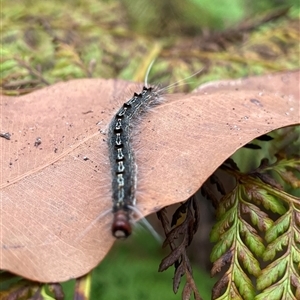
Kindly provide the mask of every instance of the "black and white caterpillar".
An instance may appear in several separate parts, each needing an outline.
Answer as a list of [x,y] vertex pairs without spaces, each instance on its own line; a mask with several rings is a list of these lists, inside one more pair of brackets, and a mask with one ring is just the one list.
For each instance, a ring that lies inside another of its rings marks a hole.
[[141,94],[134,93],[133,97],[122,106],[113,118],[109,126],[108,137],[108,143],[110,155],[110,161],[112,173],[112,194],[114,219],[112,225],[112,234],[117,238],[121,238],[128,237],[131,233],[130,215],[136,202],[135,196],[136,192],[137,174],[137,168],[132,147],[131,132],[143,115],[152,107],[160,103],[161,98],[158,91],[151,87],[143,87]]
[[161,103],[163,99],[161,96],[163,92],[175,86],[179,83],[200,73],[201,69],[189,77],[179,81],[161,89],[151,87],[147,87],[147,79],[152,63],[151,63],[147,72],[145,80],[145,85],[139,94],[134,93],[133,97],[122,106],[113,118],[109,126],[108,135],[108,139],[109,155],[112,173],[112,194],[113,206],[112,211],[114,215],[112,226],[112,234],[117,238],[124,238],[129,236],[132,232],[131,223],[131,215],[134,210],[141,217],[139,210],[135,207],[136,201],[137,168],[132,147],[131,134],[132,129],[138,125],[138,121],[153,107]]

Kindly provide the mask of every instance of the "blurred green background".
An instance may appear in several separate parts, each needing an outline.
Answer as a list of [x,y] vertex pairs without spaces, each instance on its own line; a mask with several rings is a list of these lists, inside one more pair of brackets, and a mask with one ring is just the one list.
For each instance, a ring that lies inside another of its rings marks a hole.
[[[127,299],[131,299],[135,300],[142,299],[148,300],[165,299],[181,299],[181,294],[183,286],[185,282],[185,278],[183,276],[181,287],[175,296],[172,290],[172,280],[174,273],[174,268],[170,268],[166,271],[162,273],[157,272],[160,261],[169,253],[169,249],[162,251],[160,243],[147,231],[140,229],[129,239],[125,241],[117,241],[111,251],[98,267],[94,269],[92,277],[92,284],[91,299],[108,299],[112,300]],[[208,273],[204,271],[199,267],[195,267],[193,271],[194,278],[198,286],[200,292],[204,299],[210,299],[210,292],[215,281],[209,277]],[[73,299],[73,291],[75,280],[64,284],[66,295],[66,299]]]
[[153,84],[159,83],[164,85],[175,82],[190,75],[203,68],[203,72],[191,80],[182,88],[187,92],[201,83],[216,79],[237,78],[244,76],[299,68],[299,0],[278,1],[270,0],[259,1],[243,0],[157,0],[119,1],[113,0],[61,1],[3,0],[1,8],[1,35],[2,41],[0,65],[1,71],[0,83],[4,94],[23,94],[59,81],[85,77],[117,78],[136,81],[143,81],[148,66],[154,58],[155,62],[148,81]]
[[[3,0],[1,4],[1,31],[0,82],[3,95],[21,95],[60,81],[86,77],[117,78],[135,81],[143,81],[148,66],[154,58],[155,62],[149,78],[150,83],[168,84],[186,77],[204,67],[204,72],[189,81],[182,89],[191,90],[201,83],[216,79],[237,78],[244,76],[299,68],[299,0],[284,1],[266,0],[262,1],[240,0],[143,0],[133,1],[93,0],[59,1]],[[140,230],[126,241],[118,241],[103,262],[93,271],[92,294],[91,299],[181,299],[181,289],[176,296],[172,291],[172,279],[174,270],[168,270],[162,274],[157,272],[159,263],[169,250],[163,250],[154,238],[145,230]],[[194,259],[194,275],[203,299],[210,299],[210,292],[215,280],[211,279],[207,270],[209,253],[208,234],[206,230],[198,240],[207,240],[205,244],[197,244],[192,247],[191,255]],[[64,284],[67,299],[73,299],[74,280]],[[197,259],[200,252],[204,254],[202,259]],[[208,228],[211,220],[206,220]]]

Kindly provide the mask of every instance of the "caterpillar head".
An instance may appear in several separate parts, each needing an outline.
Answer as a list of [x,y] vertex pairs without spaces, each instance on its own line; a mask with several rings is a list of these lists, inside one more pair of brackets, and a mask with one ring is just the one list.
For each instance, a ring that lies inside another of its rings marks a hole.
[[129,213],[123,210],[119,210],[114,213],[114,218],[112,226],[112,233],[114,237],[119,238],[126,238],[130,235],[131,235],[132,230],[129,218]]

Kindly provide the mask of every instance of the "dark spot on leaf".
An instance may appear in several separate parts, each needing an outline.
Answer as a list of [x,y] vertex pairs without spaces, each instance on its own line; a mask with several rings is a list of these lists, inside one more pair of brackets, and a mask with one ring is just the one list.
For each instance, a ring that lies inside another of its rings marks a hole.
[[8,140],[10,140],[11,134],[7,132],[5,133],[0,133],[0,137],[2,137]]
[[91,110],[89,110],[85,112],[82,112],[82,114],[86,114],[93,113],[93,111]]
[[263,106],[259,100],[253,98],[249,100],[251,101],[249,102],[251,102],[256,105],[262,107]]
[[37,147],[42,143],[42,141],[40,137],[37,137],[35,141],[34,146]]

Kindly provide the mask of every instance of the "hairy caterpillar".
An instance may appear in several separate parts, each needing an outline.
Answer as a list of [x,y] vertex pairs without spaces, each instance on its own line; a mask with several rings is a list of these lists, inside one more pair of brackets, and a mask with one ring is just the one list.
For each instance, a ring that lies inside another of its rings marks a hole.
[[[112,175],[112,194],[113,206],[112,210],[114,215],[112,226],[112,234],[117,238],[123,238],[128,237],[131,233],[130,214],[138,209],[135,208],[136,201],[135,197],[136,189],[136,180],[137,168],[131,143],[131,129],[136,126],[143,115],[152,107],[156,106],[162,102],[161,92],[173,86],[177,86],[179,82],[187,80],[185,79],[177,82],[163,89],[159,89],[151,87],[147,87],[147,83],[148,71],[145,80],[145,85],[139,94],[135,93],[131,99],[124,103],[113,118],[109,126],[108,137],[109,156],[110,160]],[[201,72],[201,70],[187,78],[190,78]]]
[[114,219],[112,226],[112,234],[117,238],[128,237],[131,233],[130,214],[136,202],[135,196],[136,182],[136,175],[137,169],[134,158],[134,153],[131,144],[131,136],[130,138],[131,129],[135,126],[142,115],[146,113],[149,108],[157,105],[160,101],[159,93],[152,87],[148,87],[144,86],[140,94],[134,93],[133,97],[126,102],[122,106],[113,118],[109,126],[108,139],[108,143],[110,155],[110,161],[112,172],[112,194]]

